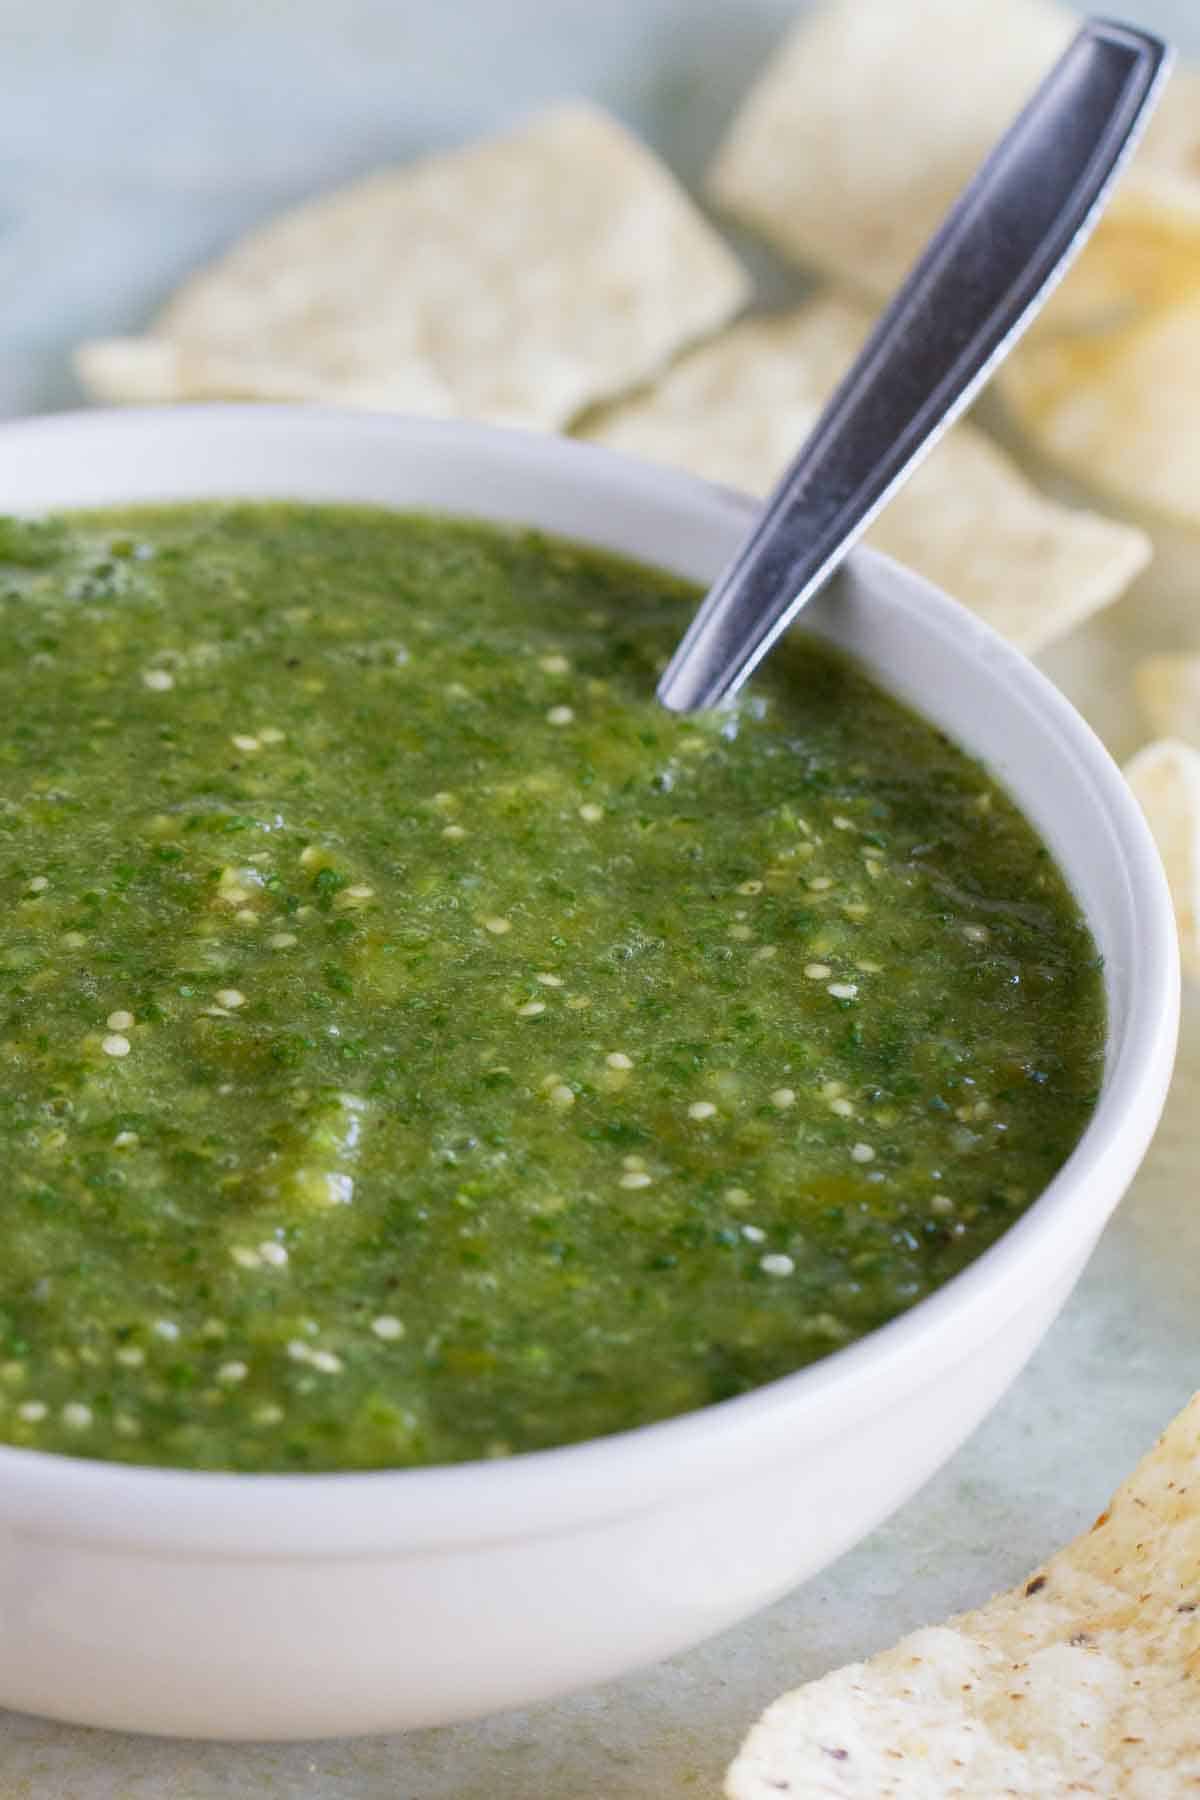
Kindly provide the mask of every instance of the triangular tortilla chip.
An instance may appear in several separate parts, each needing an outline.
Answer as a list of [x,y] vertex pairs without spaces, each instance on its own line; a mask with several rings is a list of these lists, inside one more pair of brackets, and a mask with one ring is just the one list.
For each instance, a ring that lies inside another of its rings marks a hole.
[[[867,541],[912,566],[968,605],[1020,647],[1033,653],[1118,596],[1149,559],[1149,540],[1130,526],[1060,505],[1034,489],[1003,451],[970,423],[959,423],[942,441],[881,516]],[[787,315],[749,318],[681,358],[655,386],[587,421],[584,434],[617,449],[685,467],[710,479],[761,494],[769,488],[798,448],[868,329],[870,314],[839,297],[826,297]]]
[[680,348],[727,321],[745,300],[749,284],[737,261],[658,160],[606,114],[581,102],[552,108],[519,130],[378,174],[293,210],[255,232],[186,284],[157,318],[147,339],[106,340],[80,348],[76,369],[93,394],[105,400],[236,396],[329,401],[457,415],[543,427],[560,427],[589,405],[648,378]]
[[726,1778],[729,1800],[1000,1800],[1053,1800],[1057,1796],[1094,1796],[1098,1800],[1179,1800],[1200,1790],[1200,1395],[1182,1412],[1086,1534],[1052,1557],[1020,1587],[941,1627],[919,1631],[869,1662],[851,1665],[778,1700],[753,1729]]
[[1188,974],[1200,978],[1200,751],[1177,739],[1165,738],[1144,747],[1126,765],[1125,774],[1146,815],[1161,854],[1175,906],[1183,965]]

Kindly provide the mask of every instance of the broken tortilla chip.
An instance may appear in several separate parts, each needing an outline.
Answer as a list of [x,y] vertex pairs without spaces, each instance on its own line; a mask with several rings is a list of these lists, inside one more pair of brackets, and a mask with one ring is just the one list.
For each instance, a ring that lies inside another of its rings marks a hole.
[[1200,751],[1174,737],[1150,743],[1135,755],[1125,767],[1126,776],[1146,816],[1158,846],[1173,899],[1179,931],[1181,957],[1186,973],[1200,978]]
[[1052,1557],[1020,1587],[940,1627],[918,1631],[867,1663],[854,1664],[779,1699],[755,1726],[726,1777],[729,1800],[817,1800],[978,1800],[985,1795],[1037,1800],[1068,1794],[1170,1800],[1200,1790],[1200,1704],[1195,1693],[1200,1666],[1200,1400],[1199,1395],[1185,1408],[1085,1535]]
[[1200,751],[1200,654],[1162,654],[1145,658],[1135,669],[1134,686],[1139,709],[1153,737],[1179,739]]
[[[894,0],[864,7],[860,0],[838,0],[804,14],[741,107],[709,173],[708,188],[717,203],[792,259],[878,300],[894,292],[945,213],[1077,31],[1079,18],[1046,0],[1007,0],[999,27],[993,0]],[[1160,301],[1200,270],[1200,75],[1184,70],[1166,87],[1142,141],[1092,241],[1048,306],[1041,329],[1079,329]]]
[[679,349],[729,320],[747,297],[748,281],[736,259],[656,158],[601,110],[578,102],[553,108],[518,130],[373,176],[293,210],[255,232],[185,284],[143,337],[82,345],[75,365],[88,390],[103,400],[237,397],[314,400],[443,414],[550,428],[564,425],[584,408],[652,376]]
[[[1136,528],[1056,503],[1034,489],[1004,452],[969,422],[954,427],[884,510],[866,541],[903,561],[962,601],[1016,645],[1032,654],[1117,597],[1150,558],[1149,541]],[[613,448],[689,469],[701,476],[759,494],[769,489],[799,447],[869,328],[870,313],[839,297],[826,297],[787,315],[749,318],[684,356],[651,388],[590,418],[583,434]]]

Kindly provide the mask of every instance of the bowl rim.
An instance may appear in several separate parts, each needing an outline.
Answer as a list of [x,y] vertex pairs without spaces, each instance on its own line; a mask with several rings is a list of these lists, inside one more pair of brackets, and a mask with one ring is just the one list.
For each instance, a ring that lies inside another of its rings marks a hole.
[[[174,1469],[0,1445],[0,1518],[18,1513],[26,1530],[68,1537],[225,1556],[373,1554],[383,1543],[411,1550],[561,1532],[641,1512],[705,1478],[750,1479],[800,1430],[843,1431],[894,1391],[911,1387],[913,1366],[938,1369],[937,1345],[958,1338],[960,1324],[987,1298],[998,1329],[1023,1306],[1019,1269],[1093,1239],[1108,1215],[1090,1203],[1091,1185],[1112,1189],[1112,1165],[1133,1173],[1157,1120],[1169,1082],[1178,1024],[1179,960],[1173,909],[1158,853],[1139,807],[1107,749],[1070,703],[1034,665],[958,602],[889,558],[859,547],[846,565],[890,586],[897,604],[921,612],[922,627],[958,642],[971,636],[998,675],[1052,724],[1074,770],[1106,817],[1123,857],[1128,902],[1136,922],[1132,996],[1095,1111],[1071,1156],[1023,1215],[974,1261],[918,1304],[845,1348],[742,1395],[649,1425],[502,1460],[367,1471],[268,1473]],[[123,434],[253,433],[291,443],[309,433],[376,434],[411,451],[427,445],[512,460],[533,470],[572,466],[599,494],[640,489],[654,502],[683,504],[743,529],[758,505],[733,489],[578,440],[501,426],[318,407],[209,404],[81,411],[36,416],[0,424],[0,442]],[[129,503],[155,503],[144,483]],[[38,1524],[48,1503],[55,1517]]]

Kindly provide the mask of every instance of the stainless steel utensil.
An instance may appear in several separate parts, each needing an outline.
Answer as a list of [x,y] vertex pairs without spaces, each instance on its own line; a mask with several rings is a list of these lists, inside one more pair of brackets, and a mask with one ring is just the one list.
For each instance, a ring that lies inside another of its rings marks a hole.
[[1085,242],[1146,122],[1171,64],[1170,47],[1149,33],[1115,22],[1089,19],[952,208],[879,321],[801,450],[770,497],[748,539],[707,595],[658,685],[658,698],[670,709],[685,713],[713,705],[736,691],[808,599],[824,584],[862,532],[1017,342]]

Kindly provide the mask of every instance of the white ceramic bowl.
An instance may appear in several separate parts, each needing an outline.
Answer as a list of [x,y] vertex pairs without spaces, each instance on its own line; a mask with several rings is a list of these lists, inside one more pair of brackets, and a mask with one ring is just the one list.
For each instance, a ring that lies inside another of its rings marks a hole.
[[[1101,744],[1047,680],[968,613],[900,566],[863,552],[806,616],[809,627],[851,650],[882,682],[990,765],[1044,835],[1080,899],[1105,958],[1111,1044],[1095,1118],[1068,1163],[1024,1217],[969,1269],[905,1316],[825,1361],[750,1394],[658,1426],[503,1463],[341,1476],[244,1476],[148,1470],[0,1449],[0,1704],[80,1722],[194,1736],[278,1738],[364,1732],[450,1721],[596,1682],[694,1643],[776,1597],[850,1546],[909,1496],[961,1442],[1008,1386],[1058,1311],[1147,1147],[1167,1087],[1177,1031],[1178,979],[1174,926],[1159,860],[1135,803]],[[210,408],[61,416],[0,429],[0,493],[8,510],[228,495],[364,501],[523,521],[711,580],[744,532],[753,509],[742,497],[577,443],[468,426],[290,409]]]

